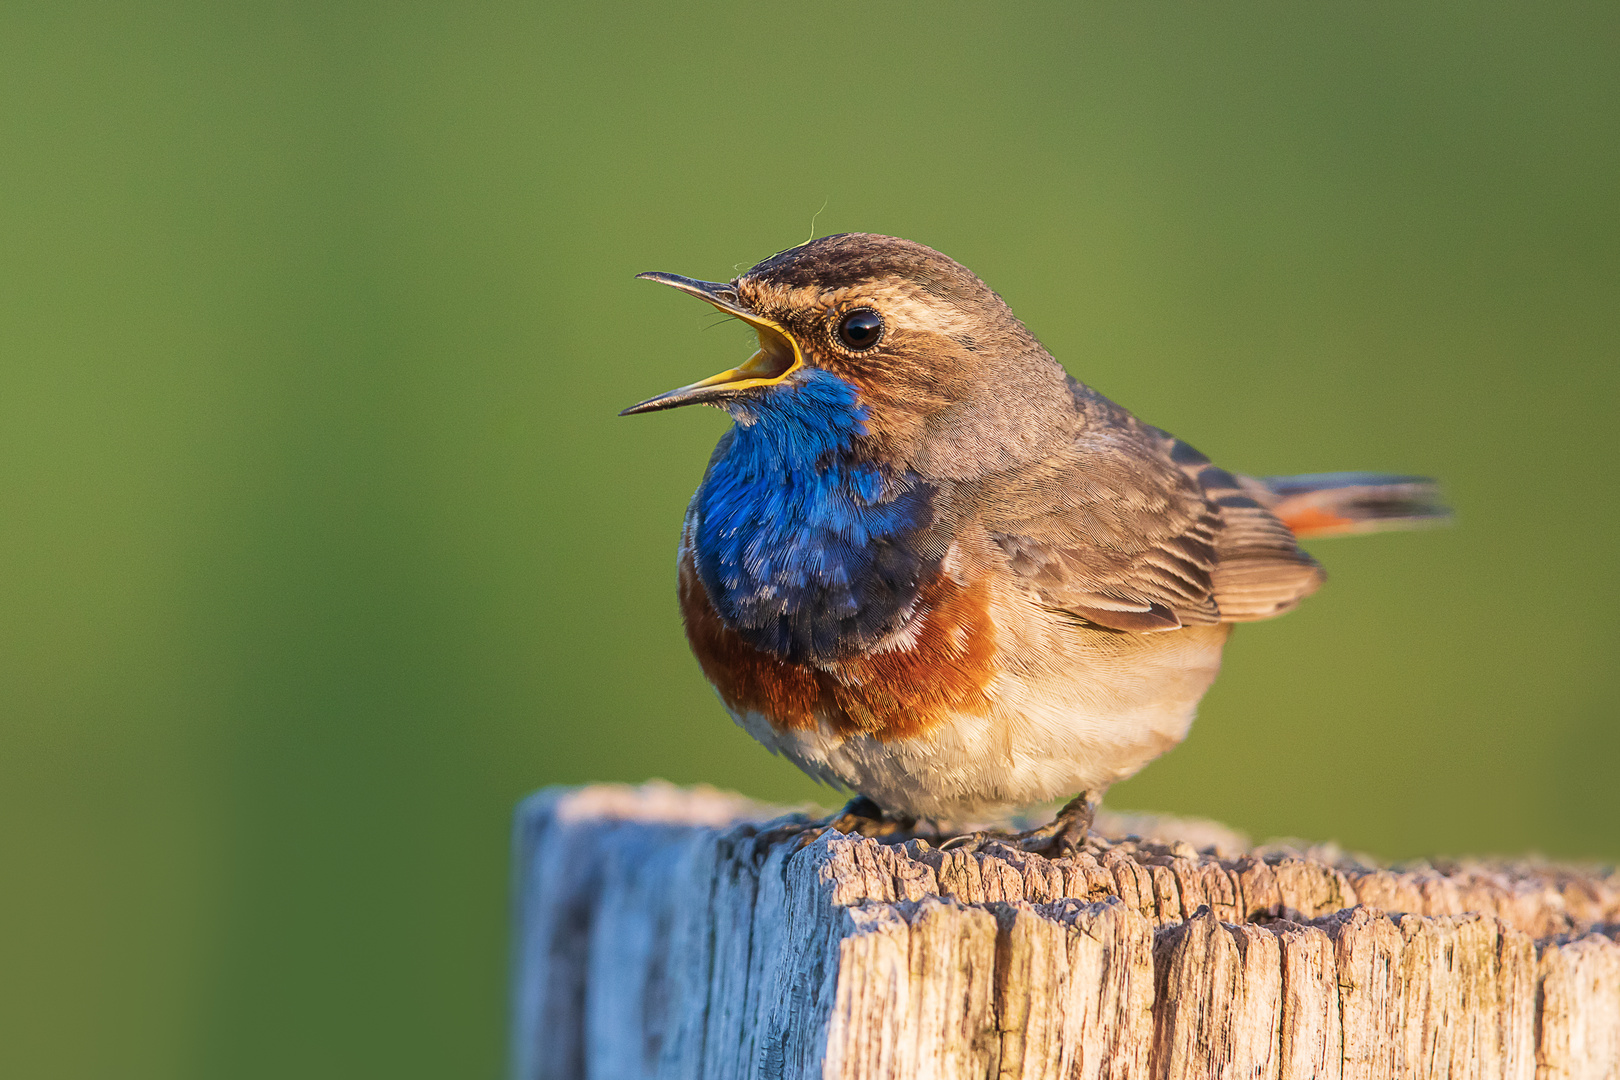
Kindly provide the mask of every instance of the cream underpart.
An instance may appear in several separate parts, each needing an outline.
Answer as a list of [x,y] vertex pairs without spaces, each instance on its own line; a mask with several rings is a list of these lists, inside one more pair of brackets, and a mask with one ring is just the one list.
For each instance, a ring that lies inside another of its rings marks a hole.
[[1097,793],[1132,774],[1186,737],[1198,702],[1216,676],[1228,626],[1197,627],[1129,638],[1130,646],[1121,650],[1121,636],[1078,626],[1018,595],[991,603],[1004,667],[987,689],[992,705],[985,715],[955,714],[924,735],[887,741],[864,735],[838,736],[824,720],[815,731],[778,730],[760,713],[732,713],[733,719],[761,743],[821,781],[865,794],[886,810],[943,821],[982,820],[1087,790]]

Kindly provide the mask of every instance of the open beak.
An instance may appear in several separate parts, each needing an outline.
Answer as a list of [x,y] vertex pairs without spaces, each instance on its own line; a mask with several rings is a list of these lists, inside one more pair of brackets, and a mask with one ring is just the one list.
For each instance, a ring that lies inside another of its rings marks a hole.
[[778,324],[751,311],[742,304],[735,290],[730,284],[703,281],[661,272],[645,272],[636,277],[666,284],[704,300],[723,313],[734,316],[755,328],[759,341],[760,349],[741,365],[697,382],[653,397],[623,410],[621,416],[661,410],[691,404],[716,402],[744,389],[779,383],[804,364],[802,354],[790,335]]

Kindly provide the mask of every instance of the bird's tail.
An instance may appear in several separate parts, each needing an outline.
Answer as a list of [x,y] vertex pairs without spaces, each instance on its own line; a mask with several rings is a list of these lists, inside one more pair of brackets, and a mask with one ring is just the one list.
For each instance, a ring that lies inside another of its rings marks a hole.
[[1452,513],[1438,502],[1438,487],[1431,478],[1359,472],[1344,472],[1264,478],[1260,480],[1274,497],[1267,507],[1300,538],[1425,527],[1445,523]]

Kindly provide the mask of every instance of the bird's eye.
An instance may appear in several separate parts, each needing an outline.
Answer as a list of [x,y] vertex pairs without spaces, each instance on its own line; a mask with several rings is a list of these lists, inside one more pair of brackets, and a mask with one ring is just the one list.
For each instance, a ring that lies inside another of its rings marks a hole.
[[882,317],[874,310],[867,308],[861,308],[848,313],[839,323],[837,329],[838,336],[843,345],[854,352],[868,349],[875,345],[882,336],[884,325]]

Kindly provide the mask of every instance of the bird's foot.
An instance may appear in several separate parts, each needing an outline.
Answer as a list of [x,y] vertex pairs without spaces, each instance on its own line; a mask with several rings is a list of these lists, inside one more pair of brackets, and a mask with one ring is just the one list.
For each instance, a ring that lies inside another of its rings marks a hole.
[[1011,839],[1007,835],[984,831],[978,831],[949,837],[938,845],[939,850],[959,850],[971,853],[979,853],[992,843],[1005,844]]
[[1013,839],[1021,849],[1054,858],[1070,855],[1079,850],[1083,845],[1094,819],[1097,803],[1088,792],[1082,792],[1062,807],[1052,822],[1016,835]]
[[977,854],[993,844],[1000,844],[1051,858],[1060,858],[1074,853],[1082,847],[1093,820],[1097,803],[1084,791],[1064,806],[1051,823],[1016,834],[977,832],[965,834],[947,840],[940,845],[940,850],[953,849]]
[[887,815],[874,801],[863,795],[856,795],[837,813],[823,820],[780,826],[764,836],[772,842],[789,837],[794,838],[794,851],[807,846],[829,830],[846,835],[852,834],[879,839],[909,834],[916,829],[916,819],[905,815]]
[[849,801],[841,811],[826,822],[826,827],[847,835],[851,833],[870,838],[882,838],[913,831],[916,826],[916,818],[903,815],[888,815],[871,799],[863,795],[858,795]]

